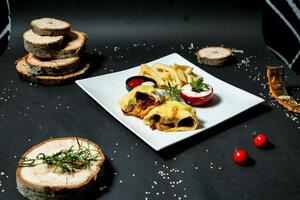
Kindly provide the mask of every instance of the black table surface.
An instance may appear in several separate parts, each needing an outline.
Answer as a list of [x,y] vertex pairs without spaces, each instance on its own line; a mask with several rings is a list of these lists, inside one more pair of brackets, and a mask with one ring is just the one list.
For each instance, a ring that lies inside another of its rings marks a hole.
[[[31,0],[23,1],[11,1],[12,32],[9,47],[0,58],[0,200],[23,199],[16,189],[15,176],[16,165],[23,152],[33,145],[51,137],[78,136],[89,139],[100,145],[107,158],[106,168],[101,190],[88,199],[300,199],[300,129],[299,116],[286,111],[270,97],[266,77],[266,66],[284,64],[265,48],[261,30],[262,1],[220,1],[198,2],[178,0],[162,1],[60,1],[56,0],[40,1]],[[74,83],[66,85],[49,87],[28,83],[19,79],[15,70],[15,61],[26,54],[22,39],[23,32],[28,29],[31,20],[46,16],[60,18],[70,22],[73,28],[88,33],[88,50],[93,56],[94,70],[89,76],[101,75],[130,68],[174,52],[178,53],[204,70],[229,83],[265,99],[265,102],[215,127],[163,150],[156,152],[114,118]],[[244,50],[244,54],[236,54],[237,62],[223,67],[199,66],[193,53],[199,48],[206,45],[219,45]],[[232,161],[232,154],[234,145],[247,149],[251,159],[247,166],[239,166]],[[292,72],[285,69],[287,91],[299,99],[300,79]],[[253,145],[251,133],[260,132],[267,134],[271,144],[269,149],[258,149]]]

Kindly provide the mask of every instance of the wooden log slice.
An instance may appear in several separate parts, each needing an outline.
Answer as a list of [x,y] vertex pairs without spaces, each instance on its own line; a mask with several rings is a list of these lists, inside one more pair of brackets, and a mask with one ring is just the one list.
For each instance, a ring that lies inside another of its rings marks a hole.
[[28,70],[29,66],[28,65],[24,59],[22,59],[18,61],[17,60],[16,69],[18,73],[21,78],[30,82],[39,84],[44,85],[49,85],[47,86],[54,85],[60,85],[68,83],[73,81],[77,78],[81,77],[82,76],[87,72],[90,67],[90,64],[86,64],[84,65],[78,70],[74,72],[67,74],[59,76],[46,76],[30,74]]
[[43,36],[56,36],[65,35],[69,33],[71,28],[70,24],[67,22],[60,20],[52,18],[42,18],[34,20],[31,23],[31,28],[34,33]]
[[227,60],[233,55],[231,50],[223,47],[205,47],[203,48],[198,50],[195,54],[197,57],[198,61],[200,64],[204,64],[212,66],[220,66],[226,63]]
[[28,71],[30,74],[39,75],[51,75],[58,76],[67,74],[76,71],[79,67],[80,69],[80,57],[77,57],[79,56],[63,59],[44,59],[35,57],[32,53],[29,53],[25,58],[28,65]]
[[48,36],[42,36],[35,34],[32,30],[28,30],[23,34],[24,44],[25,49],[30,52],[46,52],[50,50],[57,50],[63,48],[64,44],[64,36],[52,36],[54,37]]
[[70,30],[72,31],[66,36],[66,44],[63,48],[59,50],[48,48],[48,50],[46,51],[29,51],[32,53],[37,57],[42,58],[63,59],[77,56],[79,56],[84,52],[86,44],[87,39],[87,35],[85,33],[74,30]]
[[36,160],[33,166],[24,166],[24,160],[21,159],[16,170],[16,179],[18,191],[25,197],[31,200],[41,200],[84,199],[83,195],[86,194],[93,185],[100,181],[99,177],[103,169],[105,158],[99,146],[92,142],[83,138],[69,137],[65,137],[61,138],[50,139],[34,146],[23,154],[22,158],[31,159],[37,159],[38,154],[42,153],[46,156],[51,156],[63,150],[71,148],[77,150],[79,149],[78,142],[82,148],[88,148],[92,156],[96,156],[97,160],[91,162],[89,166],[85,168],[81,168],[72,173],[60,171],[57,166],[49,165],[41,160]]

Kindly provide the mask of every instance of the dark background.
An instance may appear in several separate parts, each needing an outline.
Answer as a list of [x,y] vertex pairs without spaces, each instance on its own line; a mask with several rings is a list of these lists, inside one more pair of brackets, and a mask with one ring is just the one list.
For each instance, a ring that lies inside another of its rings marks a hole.
[[[23,152],[30,147],[50,137],[77,136],[88,138],[101,146],[107,158],[106,171],[102,186],[103,191],[95,196],[104,199],[281,199],[299,199],[300,173],[300,131],[299,116],[286,111],[269,96],[265,77],[267,65],[279,65],[284,64],[265,49],[261,28],[261,19],[264,1],[213,0],[207,1],[185,1],[181,0],[157,1],[91,1],[83,0],[63,1],[53,0],[43,1],[31,0],[21,1],[13,0],[11,4],[12,30],[11,39],[8,49],[0,58],[0,173],[0,199],[22,199],[15,188],[15,175],[16,165]],[[193,53],[199,48],[206,45],[219,45],[244,50],[244,54],[237,54],[237,62],[223,67],[198,66],[219,78],[265,99],[265,103],[255,107],[201,134],[174,145],[159,152],[153,150],[122,125],[87,95],[75,84],[51,87],[40,86],[19,80],[15,68],[15,61],[26,54],[22,39],[23,32],[28,29],[31,20],[44,16],[60,18],[70,22],[73,28],[88,33],[88,51],[92,53],[97,64],[95,70],[89,77],[129,68],[175,52],[196,64],[196,59]],[[248,166],[237,166],[231,158],[234,146],[239,146],[247,149],[252,159]],[[253,147],[251,134],[253,131],[265,133],[273,145],[264,150]],[[299,99],[299,77],[286,69],[286,84],[289,92]],[[246,58],[251,62],[247,65],[241,62]]]

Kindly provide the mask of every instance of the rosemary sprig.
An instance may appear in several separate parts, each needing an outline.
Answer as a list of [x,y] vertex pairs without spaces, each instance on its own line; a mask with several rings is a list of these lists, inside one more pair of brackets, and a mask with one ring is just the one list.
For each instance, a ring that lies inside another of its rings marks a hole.
[[193,90],[197,92],[206,91],[209,89],[207,84],[204,83],[204,81],[203,77],[199,77],[196,81],[192,81],[190,84]]
[[179,93],[178,85],[173,86],[169,83],[171,82],[168,82],[168,92],[169,96],[171,99],[172,100],[181,102],[181,99]]
[[[98,156],[96,155],[92,155],[91,153],[91,149],[88,147],[84,147],[80,144],[78,140],[77,139],[78,149],[74,149],[74,145],[67,149],[64,149],[50,156],[48,156],[43,153],[39,153],[36,157],[32,159],[24,157],[21,160],[18,166],[19,167],[31,167],[44,163],[48,165],[49,167],[54,166],[59,169],[61,173],[72,173],[76,172],[76,170],[89,168],[93,162],[98,160]],[[37,163],[37,161],[42,161],[41,163]]]

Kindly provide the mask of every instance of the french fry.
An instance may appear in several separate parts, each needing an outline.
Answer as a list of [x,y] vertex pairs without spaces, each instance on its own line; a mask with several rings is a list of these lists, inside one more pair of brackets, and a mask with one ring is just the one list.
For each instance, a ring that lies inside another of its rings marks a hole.
[[191,75],[187,75],[187,79],[188,83],[192,82],[193,79]]
[[159,64],[157,63],[153,65],[153,68],[158,71],[160,70],[164,71],[168,71],[169,72],[176,83],[176,84],[181,85],[181,81],[176,72],[173,68],[169,66],[164,64]]
[[176,72],[178,75],[178,76],[181,80],[181,82],[185,83],[183,84],[187,83],[187,81],[186,77],[184,73],[181,69],[177,69]]
[[192,68],[186,68],[184,72],[186,74],[191,74],[192,72]]
[[152,67],[147,66],[149,65],[143,64],[141,65],[141,69],[139,73],[139,75],[141,75],[149,77],[155,80],[157,83],[159,87],[167,87],[169,83],[173,86],[177,85],[180,88],[185,84],[189,83],[198,79],[197,75],[192,72],[193,68],[189,66],[183,65],[174,64],[173,66],[168,65],[159,63],[155,63]]
[[150,67],[148,65],[144,64],[141,65],[141,71],[140,69],[139,75],[142,75],[147,76],[155,80],[158,85],[165,85],[165,83],[161,78],[159,74]]
[[160,74],[161,78],[161,79],[166,80],[172,79],[171,78],[171,77],[170,73],[166,72],[164,72]]

